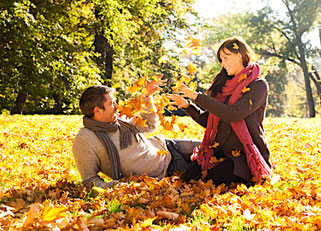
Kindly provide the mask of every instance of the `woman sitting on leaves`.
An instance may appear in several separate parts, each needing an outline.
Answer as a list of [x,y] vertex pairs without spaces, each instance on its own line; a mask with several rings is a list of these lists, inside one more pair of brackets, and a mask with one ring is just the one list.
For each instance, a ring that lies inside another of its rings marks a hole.
[[[199,148],[195,148],[193,155],[191,157],[192,161],[182,175],[183,180],[188,181],[192,179],[197,180],[201,178],[204,180],[212,180],[214,184],[218,185],[222,183],[229,185],[233,182],[249,183],[253,178],[257,180],[271,177],[271,171],[270,154],[262,123],[265,116],[268,94],[268,85],[266,81],[260,77],[260,69],[259,65],[251,61],[251,49],[243,39],[236,37],[227,40],[221,45],[217,53],[217,57],[222,66],[222,70],[214,79],[211,86],[205,94],[193,92],[190,88],[182,84],[177,91],[182,95],[172,94],[167,97],[175,102],[171,102],[171,104],[176,104],[179,108],[183,108],[196,122],[206,128],[202,143]],[[182,97],[193,99],[195,103],[205,109],[204,112],[194,104]]]

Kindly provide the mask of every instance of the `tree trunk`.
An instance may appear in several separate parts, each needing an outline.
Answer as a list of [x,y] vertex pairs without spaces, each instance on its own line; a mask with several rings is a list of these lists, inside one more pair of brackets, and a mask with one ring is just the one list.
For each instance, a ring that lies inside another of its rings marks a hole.
[[114,52],[112,48],[109,44],[107,44],[107,48],[105,62],[105,80],[110,80],[108,81],[109,83],[107,84],[111,84],[112,77],[113,69],[113,56]]
[[319,24],[319,33],[320,43],[320,47],[321,45],[321,21]]
[[315,107],[314,100],[312,95],[312,91],[310,81],[310,76],[308,70],[307,64],[306,62],[304,49],[302,43],[298,44],[298,45],[300,56],[300,62],[302,70],[303,70],[305,82],[306,92],[307,99],[309,112],[309,118],[311,118],[315,117]]
[[59,94],[53,94],[53,96],[55,103],[53,110],[53,114],[63,114],[62,102],[60,97]]
[[18,95],[15,102],[15,106],[11,112],[11,114],[21,114],[23,113],[23,109],[27,98],[27,93],[22,91],[19,91]]
[[97,59],[97,63],[99,67],[103,69],[104,76],[103,77],[104,82],[108,85],[111,84],[113,69],[113,56],[114,52],[113,49],[108,43],[107,39],[102,35],[98,33],[95,36],[94,47],[95,45],[95,52],[101,53],[101,57]]
[[310,72],[310,77],[314,84],[315,84],[317,91],[317,93],[319,97],[320,101],[319,103],[321,104],[321,80],[319,75],[315,67],[313,65],[312,68],[313,72],[311,74]]

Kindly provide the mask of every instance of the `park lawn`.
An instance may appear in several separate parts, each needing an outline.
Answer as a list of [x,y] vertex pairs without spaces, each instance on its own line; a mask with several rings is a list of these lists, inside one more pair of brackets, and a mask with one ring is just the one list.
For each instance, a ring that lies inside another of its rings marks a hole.
[[[286,229],[299,230],[321,230],[321,123],[320,119],[270,118],[265,119],[265,128],[271,151],[271,161],[274,166],[272,180],[256,186],[235,185],[228,189],[223,185],[215,186],[210,182],[200,182],[182,183],[177,176],[158,180],[145,176],[135,176],[122,180],[121,185],[108,190],[93,189],[87,192],[81,185],[81,180],[74,162],[71,149],[73,139],[82,124],[82,116],[20,116],[0,115],[0,230],[104,230],[109,229],[150,230],[202,230],[216,229],[237,230],[282,230]],[[183,138],[202,139],[204,129],[187,117],[180,117],[179,121],[187,126],[183,133],[176,125],[172,131],[166,131],[160,128],[151,135],[160,135],[167,138]]]

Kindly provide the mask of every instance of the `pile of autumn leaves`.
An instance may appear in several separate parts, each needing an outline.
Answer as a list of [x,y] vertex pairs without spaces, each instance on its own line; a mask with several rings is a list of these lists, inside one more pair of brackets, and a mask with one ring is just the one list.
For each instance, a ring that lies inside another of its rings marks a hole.
[[[105,190],[98,189],[86,190],[80,185],[80,178],[74,163],[71,151],[72,140],[82,125],[81,116],[10,116],[0,115],[1,128],[0,139],[0,182],[1,186],[0,197],[0,230],[101,230],[114,229],[145,230],[214,230],[218,229],[237,230],[256,229],[269,230],[321,230],[321,140],[321,122],[316,119],[284,119],[270,118],[266,119],[265,127],[272,155],[271,160],[274,165],[273,178],[263,184],[250,187],[240,184],[227,189],[224,185],[216,186],[210,182],[196,182],[184,183],[176,176],[159,180],[145,176],[135,176],[123,179],[116,187]],[[184,132],[169,131],[161,127],[151,135],[163,135],[168,138],[186,138],[201,139],[204,129],[188,118],[177,118],[178,122],[187,125]]]

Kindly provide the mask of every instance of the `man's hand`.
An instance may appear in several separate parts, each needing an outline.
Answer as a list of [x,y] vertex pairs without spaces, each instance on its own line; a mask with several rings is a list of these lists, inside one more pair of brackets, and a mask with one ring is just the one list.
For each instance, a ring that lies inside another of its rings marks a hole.
[[147,97],[151,95],[157,91],[157,90],[161,90],[161,86],[165,86],[165,84],[164,83],[168,80],[161,80],[159,81],[151,81],[147,83],[145,87],[147,91],[147,94],[145,96]]
[[166,96],[169,99],[175,101],[168,104],[172,105],[174,104],[178,106],[178,108],[187,108],[189,106],[189,102],[182,97],[182,96],[175,94],[170,94]]

